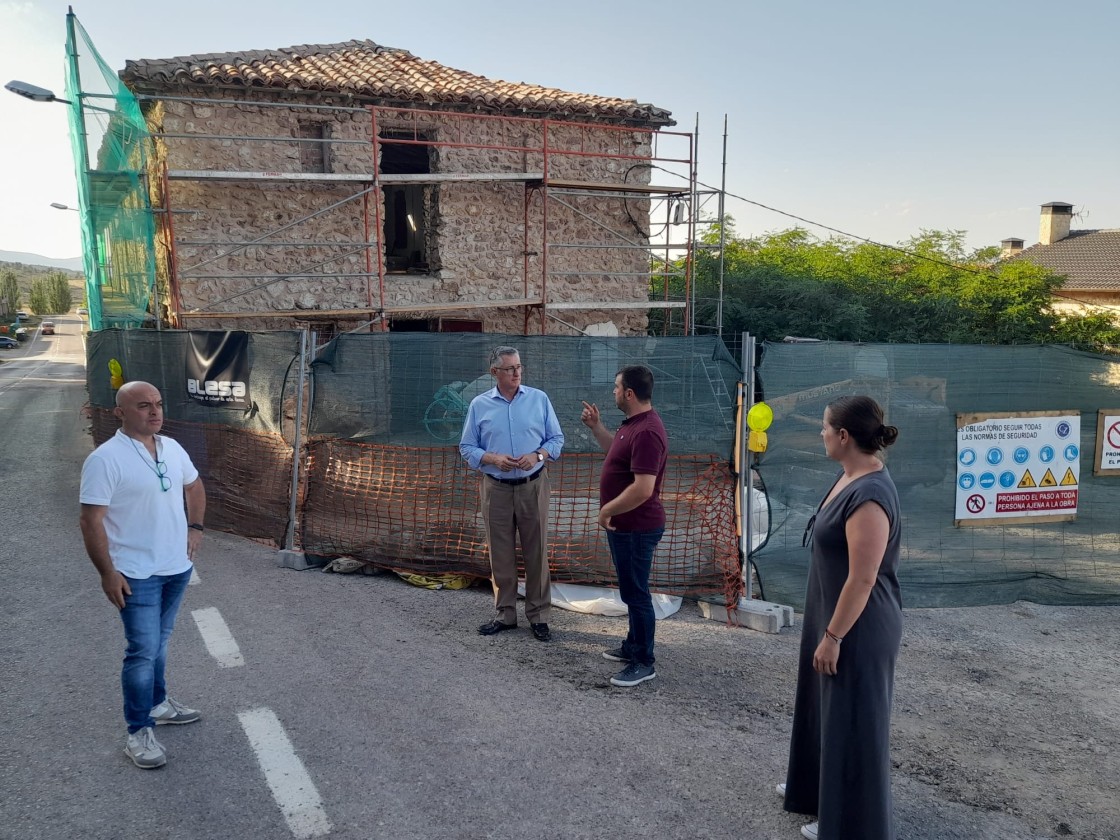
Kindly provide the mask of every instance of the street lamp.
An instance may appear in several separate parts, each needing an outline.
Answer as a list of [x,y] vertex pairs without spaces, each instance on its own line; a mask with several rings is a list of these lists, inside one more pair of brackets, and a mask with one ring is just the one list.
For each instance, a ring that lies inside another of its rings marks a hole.
[[73,104],[70,100],[62,99],[58,97],[50,90],[18,80],[10,80],[4,87],[11,92],[37,102],[58,102],[66,104]]
[[78,208],[74,208],[62,203],[55,202],[51,202],[50,207],[60,210],[68,210],[76,212],[79,212]]

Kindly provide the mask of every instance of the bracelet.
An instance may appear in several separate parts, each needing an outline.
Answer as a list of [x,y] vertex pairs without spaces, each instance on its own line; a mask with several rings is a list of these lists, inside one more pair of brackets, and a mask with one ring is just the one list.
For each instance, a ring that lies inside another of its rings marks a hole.
[[827,628],[824,631],[826,636],[834,641],[839,645],[843,640],[843,638],[836,635]]
[[205,530],[203,525],[199,523],[192,523],[187,526],[191,529],[197,530],[201,532]]

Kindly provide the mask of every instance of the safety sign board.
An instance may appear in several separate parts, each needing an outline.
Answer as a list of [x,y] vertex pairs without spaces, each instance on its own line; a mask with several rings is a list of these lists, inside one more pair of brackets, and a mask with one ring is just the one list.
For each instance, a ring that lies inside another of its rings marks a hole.
[[1120,475],[1120,409],[1099,409],[1098,414],[1096,448],[1094,460],[1094,475]]
[[[1011,413],[1003,412],[964,414],[957,415],[957,444],[955,521],[958,526],[1070,520],[1077,515],[1079,487],[1081,443],[1081,417],[1077,410]],[[1120,475],[1120,410],[1114,420],[1117,424],[1115,459],[1115,469]]]

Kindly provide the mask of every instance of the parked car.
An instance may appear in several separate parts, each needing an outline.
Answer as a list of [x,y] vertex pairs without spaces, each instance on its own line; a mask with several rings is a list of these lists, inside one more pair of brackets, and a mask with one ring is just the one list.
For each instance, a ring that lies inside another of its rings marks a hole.
[[18,348],[18,341],[10,336],[4,335],[0,335],[0,349],[8,350]]
[[77,309],[77,314],[80,316],[84,316],[88,315],[88,309],[83,307]]
[[27,312],[19,309],[16,313],[17,322],[21,322],[27,320],[29,316]]
[[41,324],[41,331],[43,335],[55,335],[55,323],[52,321],[43,321]]
[[15,337],[19,342],[27,341],[29,337],[28,329],[25,327],[20,327],[15,330]]

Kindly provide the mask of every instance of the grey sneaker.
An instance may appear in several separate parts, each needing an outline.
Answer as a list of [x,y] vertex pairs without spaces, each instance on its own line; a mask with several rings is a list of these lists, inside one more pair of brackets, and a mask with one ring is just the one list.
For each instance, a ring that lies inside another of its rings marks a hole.
[[620,647],[603,651],[602,655],[605,659],[618,662],[623,662],[628,663],[632,661],[629,657],[625,655],[621,646]]
[[631,687],[652,679],[656,677],[656,671],[652,665],[643,665],[632,661],[625,669],[611,678],[609,682],[613,685],[621,687]]
[[779,783],[775,786],[775,790],[778,795],[784,797],[786,792],[786,783]]
[[817,840],[818,836],[818,821],[802,826],[801,831],[802,836],[808,840]]
[[168,696],[165,701],[152,709],[150,714],[156,725],[173,724],[187,724],[199,721],[202,715],[199,711],[183,706]]
[[137,766],[144,769],[153,769],[166,765],[167,759],[163,746],[155,739],[153,727],[144,727],[136,732],[128,735],[127,742],[124,752],[133,762]]

